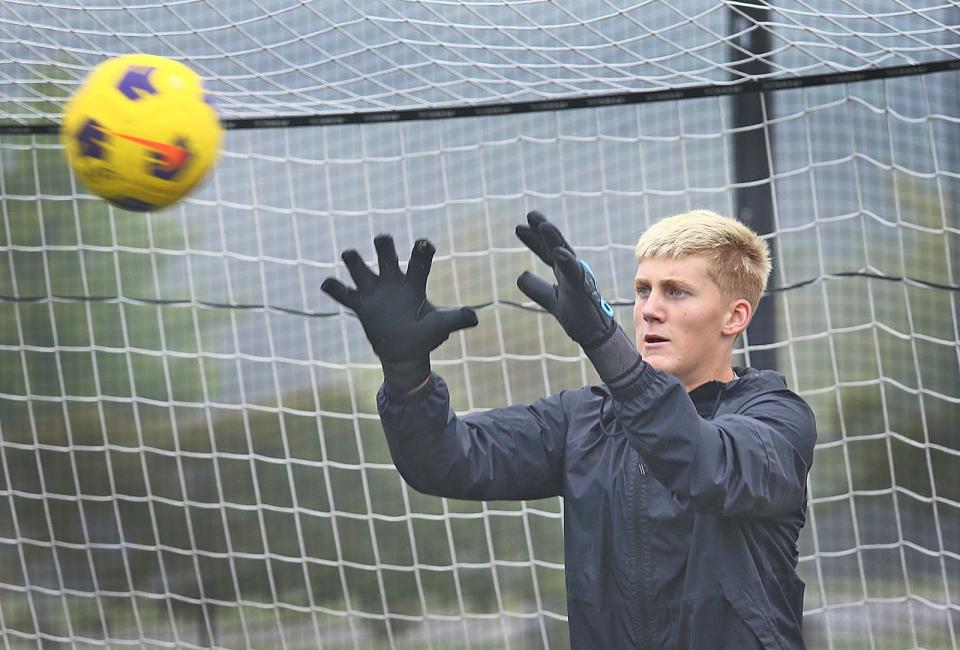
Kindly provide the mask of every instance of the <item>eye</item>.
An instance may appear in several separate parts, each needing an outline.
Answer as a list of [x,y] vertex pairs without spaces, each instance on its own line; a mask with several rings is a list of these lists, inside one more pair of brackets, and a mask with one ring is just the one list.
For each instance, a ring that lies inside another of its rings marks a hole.
[[688,295],[687,294],[686,290],[678,288],[675,288],[670,291],[670,295],[674,297],[682,297],[686,295]]
[[650,288],[645,286],[641,286],[636,288],[636,295],[641,297],[645,297],[649,296],[650,292]]

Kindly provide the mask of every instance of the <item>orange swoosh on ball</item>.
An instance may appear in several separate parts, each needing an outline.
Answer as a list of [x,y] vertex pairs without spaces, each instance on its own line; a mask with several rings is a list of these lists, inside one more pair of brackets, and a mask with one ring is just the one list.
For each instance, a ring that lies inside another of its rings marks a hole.
[[118,137],[140,144],[157,152],[163,156],[165,162],[168,167],[174,169],[183,164],[187,157],[187,151],[182,147],[166,143],[154,141],[120,133],[113,133]]

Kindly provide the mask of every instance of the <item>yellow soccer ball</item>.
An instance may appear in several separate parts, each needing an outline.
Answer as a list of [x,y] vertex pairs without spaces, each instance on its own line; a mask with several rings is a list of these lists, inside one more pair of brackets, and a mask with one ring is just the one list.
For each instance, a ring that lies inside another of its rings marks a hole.
[[61,134],[69,164],[81,182],[94,193],[125,210],[148,211],[168,206],[184,196],[201,181],[216,161],[223,136],[223,129],[200,77],[183,63],[154,55],[132,54],[106,60],[95,67],[66,105]]

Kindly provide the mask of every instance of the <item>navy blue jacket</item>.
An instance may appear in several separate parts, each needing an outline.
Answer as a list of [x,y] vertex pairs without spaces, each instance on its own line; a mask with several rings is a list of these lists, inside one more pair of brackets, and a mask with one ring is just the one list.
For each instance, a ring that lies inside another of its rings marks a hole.
[[674,376],[647,366],[638,381],[612,395],[606,385],[563,391],[527,406],[513,406],[456,417],[444,381],[434,373],[426,386],[410,397],[396,396],[385,386],[377,396],[381,419],[395,465],[408,484],[423,493],[462,499],[533,499],[564,496],[565,564],[571,646],[576,649],[652,648],[703,650],[802,649],[801,625],[804,585],[796,573],[798,535],[805,521],[807,475],[812,462],[816,434],[813,413],[801,398],[787,389],[783,377],[774,371],[741,370],[730,383],[710,382],[688,393]]

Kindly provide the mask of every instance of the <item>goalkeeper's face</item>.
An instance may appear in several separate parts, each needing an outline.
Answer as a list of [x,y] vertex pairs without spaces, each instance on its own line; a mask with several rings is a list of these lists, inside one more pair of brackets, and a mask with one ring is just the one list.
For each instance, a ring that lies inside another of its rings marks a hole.
[[732,381],[731,352],[736,336],[748,325],[751,314],[750,303],[745,299],[732,300],[724,294],[709,273],[706,256],[692,255],[679,258],[645,258],[640,262],[635,280],[636,298],[634,311],[637,345],[644,359],[655,368],[672,373],[680,379],[689,390],[710,380]]

